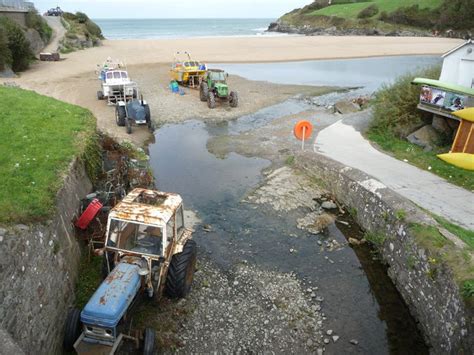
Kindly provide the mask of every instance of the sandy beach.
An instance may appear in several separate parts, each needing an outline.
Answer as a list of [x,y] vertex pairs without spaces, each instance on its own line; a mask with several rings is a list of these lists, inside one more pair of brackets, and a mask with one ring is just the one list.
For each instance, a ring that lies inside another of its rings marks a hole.
[[[94,72],[97,65],[110,56],[124,61],[127,65],[132,79],[136,81],[151,107],[153,120],[159,124],[167,122],[181,122],[187,119],[196,118],[214,120],[226,120],[235,118],[282,101],[297,94],[310,94],[315,88],[299,86],[281,85],[246,80],[235,76],[230,76],[230,85],[240,93],[242,105],[231,111],[225,104],[210,112],[206,105],[198,100],[198,91],[185,89],[187,95],[179,97],[169,92],[169,65],[176,51],[189,51],[195,59],[206,63],[271,62],[316,60],[321,59],[430,54],[439,55],[458,45],[463,40],[440,38],[383,37],[320,37],[283,36],[279,37],[230,37],[146,40],[128,40],[104,41],[103,46],[75,52],[62,56],[63,60],[59,62],[38,62],[18,77],[7,81],[13,81],[22,87],[71,103],[90,109],[97,118],[99,129],[121,140],[126,139],[142,146],[151,136],[145,129],[136,129],[132,135],[127,135],[122,127],[116,127],[113,108],[96,99],[96,92],[99,88],[99,82]],[[312,94],[324,93],[326,89],[322,88],[320,92]]]

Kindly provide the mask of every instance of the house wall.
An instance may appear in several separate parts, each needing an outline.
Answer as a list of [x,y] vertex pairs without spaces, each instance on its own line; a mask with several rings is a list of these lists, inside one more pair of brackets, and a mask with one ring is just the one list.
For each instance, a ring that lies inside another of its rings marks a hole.
[[474,43],[471,43],[464,46],[458,50],[450,54],[444,59],[440,80],[447,83],[456,84],[471,88],[474,87]]

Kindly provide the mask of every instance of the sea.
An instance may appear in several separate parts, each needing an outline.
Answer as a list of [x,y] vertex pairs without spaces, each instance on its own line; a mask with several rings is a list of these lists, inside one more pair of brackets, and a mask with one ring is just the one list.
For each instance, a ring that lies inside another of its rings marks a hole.
[[266,30],[271,22],[275,21],[275,19],[229,19],[224,19],[93,19],[101,28],[104,35],[107,39],[115,40],[122,39],[147,39],[170,38],[211,37],[222,37],[273,36],[283,35],[285,34],[267,33]]

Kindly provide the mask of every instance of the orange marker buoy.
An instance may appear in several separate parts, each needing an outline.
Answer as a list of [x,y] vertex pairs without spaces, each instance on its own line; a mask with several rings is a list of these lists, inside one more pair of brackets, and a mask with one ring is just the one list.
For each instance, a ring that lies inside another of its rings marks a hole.
[[303,141],[310,138],[312,133],[313,126],[312,125],[309,121],[303,120],[297,123],[294,128],[294,134],[297,139]]

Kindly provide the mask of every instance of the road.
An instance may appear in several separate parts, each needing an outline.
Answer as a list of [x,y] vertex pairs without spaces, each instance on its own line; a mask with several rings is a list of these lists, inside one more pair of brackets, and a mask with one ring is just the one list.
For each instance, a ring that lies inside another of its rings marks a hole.
[[66,33],[66,29],[64,27],[61,22],[61,18],[53,16],[45,16],[43,17],[48,24],[53,30],[52,38],[50,42],[43,50],[43,52],[57,52],[60,42],[64,37]]

